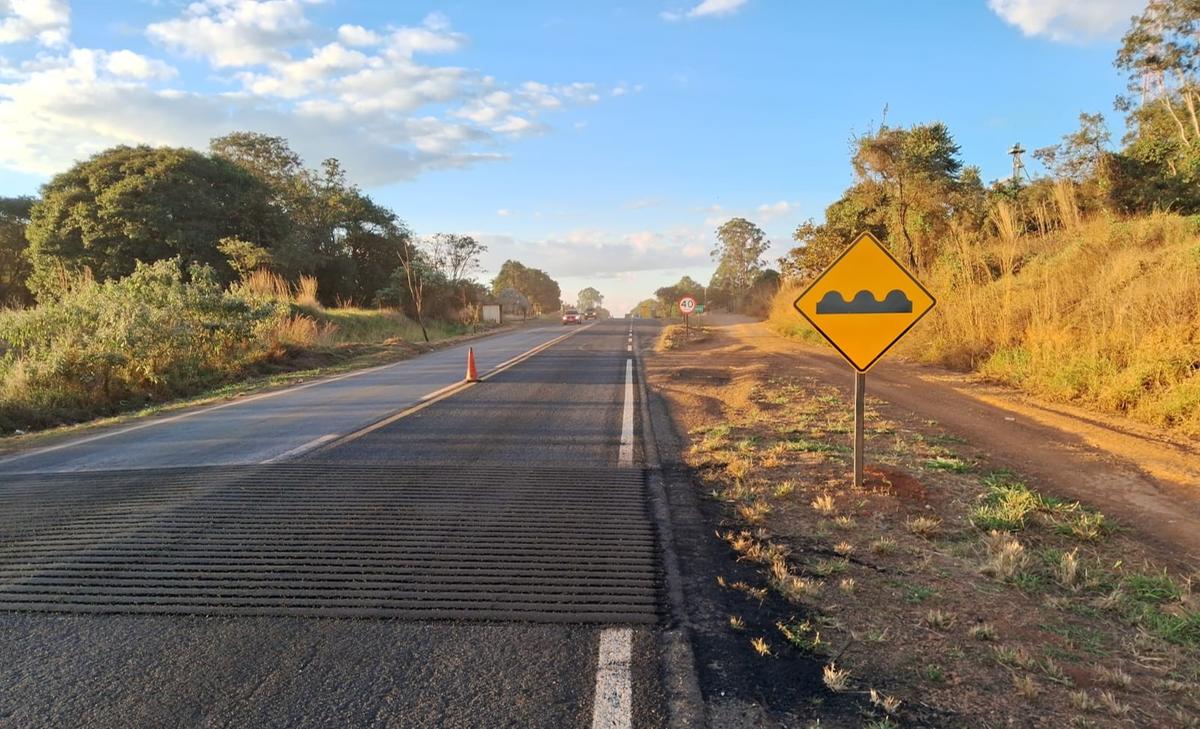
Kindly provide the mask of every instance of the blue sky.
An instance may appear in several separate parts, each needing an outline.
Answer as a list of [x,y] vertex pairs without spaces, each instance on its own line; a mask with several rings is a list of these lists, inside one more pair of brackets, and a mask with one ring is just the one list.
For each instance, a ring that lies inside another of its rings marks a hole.
[[1125,83],[1111,65],[1117,40],[1141,0],[985,0],[817,2],[790,0],[644,0],[640,2],[369,2],[365,0],[263,0],[137,1],[0,0],[0,194],[26,194],[73,161],[119,142],[204,146],[208,138],[239,128],[285,135],[311,164],[336,155],[374,197],[393,208],[419,233],[470,232],[488,242],[488,271],[510,256],[546,270],[562,284],[566,297],[591,284],[607,295],[607,306],[619,312],[685,273],[707,281],[714,228],[726,218],[741,214],[761,224],[784,253],[795,225],[820,213],[849,184],[848,140],[885,117],[890,125],[943,120],[987,181],[1008,174],[1007,148],[1017,141],[1030,149],[1053,143],[1074,127],[1080,111],[1104,111],[1118,138],[1122,123],[1110,107]]

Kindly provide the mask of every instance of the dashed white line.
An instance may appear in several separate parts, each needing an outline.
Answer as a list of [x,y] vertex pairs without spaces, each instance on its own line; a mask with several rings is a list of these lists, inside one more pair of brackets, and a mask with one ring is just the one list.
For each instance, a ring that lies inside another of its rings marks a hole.
[[622,422],[622,431],[618,459],[618,465],[622,467],[631,467],[633,463],[633,413],[634,399],[633,376],[633,359],[626,359],[626,365],[624,399]]
[[631,657],[632,649],[632,628],[610,628],[601,631],[599,641],[598,667],[593,708],[593,729],[630,729],[632,725]]

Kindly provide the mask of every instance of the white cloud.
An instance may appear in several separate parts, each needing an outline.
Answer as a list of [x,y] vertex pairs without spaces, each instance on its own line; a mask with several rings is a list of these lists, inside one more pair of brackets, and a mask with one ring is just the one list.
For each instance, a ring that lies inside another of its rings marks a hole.
[[502,217],[509,217],[513,215],[513,214],[510,210],[501,208],[496,211],[496,215]]
[[746,4],[747,0],[704,0],[688,10],[680,10],[664,11],[659,14],[661,18],[670,22],[674,22],[686,19],[693,19],[711,17],[721,17],[734,14]]
[[70,9],[68,0],[0,0],[0,44],[13,43],[34,40],[45,46],[54,47],[64,46],[68,39],[70,23]]
[[794,205],[787,201],[778,201],[780,202],[759,205],[756,209],[757,217],[758,221],[764,224],[769,223],[786,216],[795,209]]
[[149,58],[140,54],[127,50],[120,50],[107,54],[106,65],[107,70],[115,76],[140,80],[159,79],[167,79],[177,75],[176,69],[161,60]]
[[988,7],[1006,22],[1017,27],[1027,36],[1044,36],[1056,41],[1076,41],[1110,36],[1125,29],[1132,16],[1142,11],[1146,5],[1146,0],[988,0]]
[[147,31],[150,38],[170,48],[206,58],[216,68],[248,66],[274,61],[288,60],[284,49],[310,36],[312,26],[304,13],[304,6],[319,0],[200,0],[189,5],[183,17],[149,25]]
[[383,40],[382,36],[370,30],[358,25],[342,25],[338,30],[338,38],[345,45],[357,47],[375,46],[381,44]]
[[[547,127],[541,116],[570,105],[586,105],[600,98],[593,83],[550,85],[531,80],[511,86],[469,68],[419,63],[413,54],[453,51],[468,42],[440,13],[426,17],[418,28],[392,27],[385,32],[358,26],[342,26],[336,30],[313,27],[303,12],[310,0],[199,0],[177,18],[152,25],[147,32],[167,48],[207,58],[214,69],[205,79],[233,90],[193,92],[169,63],[127,50],[75,49],[58,54],[44,53],[21,65],[0,61],[0,167],[43,174],[61,171],[74,161],[116,144],[160,144],[205,148],[210,138],[236,130],[252,130],[285,137],[309,161],[338,156],[354,180],[368,186],[412,177],[428,170],[452,168],[507,158],[501,146],[509,137],[543,132]],[[336,35],[339,40],[316,46],[312,41]]]

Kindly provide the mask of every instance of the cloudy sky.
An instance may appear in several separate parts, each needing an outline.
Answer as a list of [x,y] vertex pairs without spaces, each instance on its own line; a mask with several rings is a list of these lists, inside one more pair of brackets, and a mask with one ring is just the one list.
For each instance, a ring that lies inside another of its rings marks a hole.
[[349,0],[0,0],[0,195],[31,194],[52,174],[110,145],[142,143],[205,147],[210,138],[239,128],[285,136],[310,163],[336,156],[372,195],[398,212],[419,233],[470,232],[489,243],[488,270],[510,257],[547,270],[569,296],[586,285],[597,286],[618,313],[684,273],[707,281],[714,228],[729,216],[744,215],[761,224],[782,254],[797,223],[821,213],[849,182],[848,140],[884,118],[894,125],[941,119],[950,125],[969,163],[982,166],[986,180],[1006,175],[1013,141],[1035,149],[1073,129],[1079,111],[1104,111],[1119,130],[1110,104],[1124,84],[1111,66],[1116,40],[1145,0],[860,0],[836,3],[781,0],[629,0],[625,2]]

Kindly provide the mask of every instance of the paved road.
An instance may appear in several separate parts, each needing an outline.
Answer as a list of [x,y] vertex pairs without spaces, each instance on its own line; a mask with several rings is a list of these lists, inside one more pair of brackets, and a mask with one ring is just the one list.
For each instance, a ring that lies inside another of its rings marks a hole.
[[[636,470],[640,448],[629,448],[632,401],[627,401],[627,323],[613,320],[585,329],[486,381],[342,445],[301,455],[283,467],[142,472],[163,485],[121,490],[117,473],[14,477],[0,485],[0,519],[0,603],[28,599],[31,591],[58,590],[78,615],[28,610],[0,612],[0,726],[215,726],[564,727],[664,725],[655,626],[629,602],[629,623],[571,622],[579,594],[617,610],[630,599],[605,594],[606,585],[650,579],[638,571],[605,567],[614,547],[592,495],[629,512],[630,536],[647,517],[610,485]],[[240,463],[265,460],[332,431],[343,434],[392,412],[461,376],[462,351],[447,350],[359,376],[5,463],[2,468],[59,472],[89,468]],[[259,594],[263,605],[278,605],[278,595],[310,595],[314,582],[286,571],[311,570],[318,540],[336,541],[341,568],[320,567],[337,594],[309,599],[297,612],[267,607],[242,616],[194,614],[192,604],[252,605]],[[509,599],[541,600],[553,623],[530,619],[480,620],[471,615],[505,604],[492,592],[515,589],[560,563],[562,576]],[[361,599],[346,580],[429,580],[451,568],[492,580],[483,588],[462,577],[452,600],[436,585],[422,593],[376,590]],[[475,345],[487,367],[564,333],[556,328],[497,337]],[[408,615],[428,604],[462,617],[442,620],[303,617],[336,599],[343,616],[366,604],[377,614]],[[303,503],[291,504],[272,481],[270,499],[254,491],[258,473],[303,473],[305,468],[327,480],[295,487]],[[391,573],[391,559],[372,559],[363,540],[379,531],[373,555],[397,554],[421,528],[434,531],[401,579]],[[354,479],[375,471],[397,474],[383,500],[359,502]],[[52,504],[21,519],[10,506],[32,498]],[[416,524],[403,499],[416,496],[433,515]],[[163,615],[150,596],[170,591],[179,615]],[[250,571],[254,590],[242,590],[228,575]],[[205,560],[181,588],[162,585]],[[410,524],[402,529],[377,530],[384,516]],[[465,478],[493,469],[506,479]],[[317,503],[313,490],[323,484],[331,497]],[[542,488],[550,501],[528,500]],[[455,489],[434,497],[443,481]],[[304,435],[283,434],[303,423]],[[95,607],[109,596],[116,608]],[[402,481],[418,471],[420,484]]]
[[97,435],[0,459],[0,473],[67,471],[255,463],[275,458],[337,435],[343,435],[415,403],[432,392],[463,380],[468,346],[474,347],[481,374],[531,349],[574,331],[556,325],[529,329],[488,337],[400,362],[172,416],[151,419],[134,425],[115,427]]

